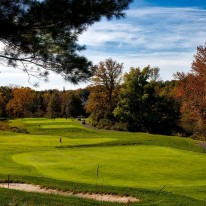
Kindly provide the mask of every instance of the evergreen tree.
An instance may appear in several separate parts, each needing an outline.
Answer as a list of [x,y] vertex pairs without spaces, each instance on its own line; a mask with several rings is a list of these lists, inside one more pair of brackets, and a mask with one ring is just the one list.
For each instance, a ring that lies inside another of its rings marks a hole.
[[[9,66],[20,67],[29,74],[34,76],[47,78],[49,70],[62,75],[65,79],[75,83],[81,80],[87,79],[92,73],[91,67],[92,65],[90,61],[89,61],[78,52],[85,48],[77,44],[78,36],[90,26],[96,22],[100,21],[103,16],[110,20],[113,17],[119,18],[124,17],[123,10],[127,9],[128,5],[133,0],[57,0],[0,0],[0,27],[2,28],[0,31],[0,41],[4,46],[4,50],[0,55],[0,60],[2,61],[6,60]],[[34,65],[38,68],[36,69],[32,66]]]

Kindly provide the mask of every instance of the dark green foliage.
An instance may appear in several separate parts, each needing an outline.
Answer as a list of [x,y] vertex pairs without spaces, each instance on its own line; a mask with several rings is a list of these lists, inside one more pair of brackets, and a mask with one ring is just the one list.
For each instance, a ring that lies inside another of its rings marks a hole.
[[139,68],[136,69],[132,68],[128,74],[125,74],[124,81],[124,83],[120,91],[120,95],[118,105],[114,112],[116,117],[122,122],[123,122],[127,123],[129,131],[143,131],[144,125],[144,118],[143,120],[144,115],[144,111],[143,109],[144,105],[144,101],[147,97],[147,93],[145,93],[145,86],[146,86],[148,82],[147,81],[149,77],[149,67],[145,67],[147,68],[144,68],[142,72],[141,72]]
[[110,129],[120,131],[128,131],[127,124],[122,122],[115,122],[110,128]]
[[[8,65],[16,67],[21,65],[24,71],[31,75],[47,78],[48,74],[48,71],[53,71],[63,76],[65,80],[71,81],[75,83],[81,80],[87,79],[92,74],[92,64],[84,57],[79,55],[79,51],[85,48],[77,44],[78,36],[91,25],[98,21],[103,17],[110,19],[113,17],[119,18],[124,16],[123,10],[127,8],[129,4],[133,0],[96,0],[92,1],[78,0],[40,0],[0,0],[0,28],[1,26],[0,37],[1,41],[4,45],[4,51],[0,56],[1,60],[7,60]],[[31,64],[35,65],[39,69],[34,69]],[[41,68],[47,69],[42,72]]]
[[148,81],[153,75],[152,69],[148,66],[141,71],[138,67],[137,69],[131,68],[129,73],[125,74],[124,83],[120,91],[120,95],[118,105],[114,112],[115,116],[118,118],[120,122],[126,123],[129,131],[142,131],[151,133],[168,134],[172,134],[173,131],[177,131],[179,123],[180,113],[178,104],[171,97],[167,96],[163,96],[158,93],[155,88],[158,84],[155,80]]
[[108,119],[100,119],[97,125],[97,128],[110,129],[111,129],[111,128],[113,125],[112,121]]
[[179,105],[172,97],[166,96],[161,96],[155,92],[155,84],[154,82],[149,84],[145,87],[145,97],[142,104],[145,106],[143,106],[144,114],[143,112],[144,124],[144,131],[151,133],[167,134],[168,135],[172,134],[173,131],[178,131],[179,127],[180,111]]
[[1,104],[0,109],[0,117],[8,117],[8,115],[6,111],[6,106],[11,98],[12,98],[12,88],[10,87],[0,87],[0,106]]
[[82,102],[82,103],[85,107],[85,105],[88,99],[90,92],[88,89],[89,88],[86,88],[82,89],[77,89],[75,92],[78,96]]
[[54,92],[51,96],[48,104],[47,112],[47,116],[51,118],[55,118],[54,119],[58,117],[59,117],[61,110],[61,106],[60,97],[58,92]]
[[34,101],[33,102],[34,108],[35,108],[33,113],[34,115],[34,117],[41,117],[45,116],[47,107],[47,105],[45,105],[44,96],[43,97],[43,92],[36,92]]
[[62,109],[63,111],[64,117],[76,117],[84,114],[84,109],[81,101],[79,97],[73,93],[69,92],[65,95],[64,102],[62,103],[63,107]]

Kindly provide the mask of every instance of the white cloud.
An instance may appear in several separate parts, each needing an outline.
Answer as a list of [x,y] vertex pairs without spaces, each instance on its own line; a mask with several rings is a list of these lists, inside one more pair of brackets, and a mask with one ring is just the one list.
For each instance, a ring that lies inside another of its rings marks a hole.
[[128,24],[123,23],[121,24],[119,23],[105,22],[106,21],[98,23],[97,24],[87,30],[87,32],[83,33],[79,38],[79,43],[81,44],[85,44],[89,46],[101,46],[105,44],[107,42],[116,42],[131,43],[131,39],[135,37],[136,38],[136,34],[139,32],[141,32],[142,28],[135,27],[131,24],[127,23]]
[[205,36],[206,32],[205,24],[206,14],[205,10],[194,8],[176,8],[148,7],[146,8],[134,9],[128,10],[128,18],[120,23],[116,21],[108,22],[104,21],[96,24],[81,36],[80,35],[79,43],[94,47],[105,47],[111,42],[116,43],[120,45],[126,44],[132,48],[137,47],[141,47],[141,49],[164,49],[168,50],[168,47],[173,48],[186,48],[193,47],[200,44],[204,43]]
[[[127,18],[120,23],[115,21],[109,22],[100,22],[92,27],[85,33],[83,35],[80,42],[89,46],[89,50],[84,53],[96,63],[109,57],[125,63],[125,70],[127,71],[131,66],[138,67],[138,66],[143,67],[149,64],[152,66],[156,66],[160,67],[163,79],[171,79],[173,75],[176,71],[189,71],[197,45],[202,45],[205,43],[206,31],[205,23],[206,15],[206,11],[198,8],[183,8],[149,7],[128,10],[127,14]],[[103,38],[106,34],[107,38]],[[114,44],[110,44],[111,41]]]
[[[110,57],[124,64],[126,73],[130,67],[143,67],[148,65],[160,67],[160,71],[161,75],[164,80],[173,78],[173,74],[178,71],[189,71],[193,57],[196,51],[196,46],[205,44],[206,38],[206,29],[205,24],[206,14],[206,10],[198,8],[183,8],[161,7],[140,7],[142,8],[128,10],[126,19],[118,21],[109,21],[104,20],[91,27],[79,37],[79,43],[88,46],[88,49],[81,54],[85,55],[96,64],[100,61]],[[10,83],[30,86],[27,82],[27,75],[24,73],[17,72],[13,69],[0,73],[0,79],[1,85]],[[40,89],[46,89],[53,88],[62,89],[64,85],[68,89],[74,89],[78,87],[83,87],[87,84],[81,84],[75,87],[74,85],[65,82],[59,75],[51,74],[49,83],[40,82]]]

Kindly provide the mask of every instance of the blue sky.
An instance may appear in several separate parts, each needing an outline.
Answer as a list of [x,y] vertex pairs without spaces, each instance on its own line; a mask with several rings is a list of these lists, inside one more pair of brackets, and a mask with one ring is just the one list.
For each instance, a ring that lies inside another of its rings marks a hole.
[[[130,67],[138,67],[142,68],[148,65],[152,66],[156,66],[160,68],[160,75],[162,80],[169,80],[173,79],[173,74],[178,71],[182,71],[186,72],[190,71],[191,64],[198,45],[203,45],[206,41],[206,4],[204,0],[136,0],[130,5],[130,9],[126,11],[126,19],[108,21],[104,19],[91,27],[79,37],[79,43],[86,45],[86,50],[81,53],[96,64],[99,62],[111,57],[113,59],[124,64],[124,72],[129,71]],[[28,77],[22,72],[11,69],[1,69],[0,80],[1,85],[17,84],[24,86],[31,86],[27,81]],[[86,84],[80,84],[76,86],[65,82],[58,75],[51,74],[49,83],[40,82],[39,90],[44,89],[62,89],[64,86],[67,90],[86,86]]]
[[170,7],[195,7],[206,8],[206,3],[205,5],[204,0],[134,0],[130,7],[131,8],[133,8],[141,6],[153,6]]

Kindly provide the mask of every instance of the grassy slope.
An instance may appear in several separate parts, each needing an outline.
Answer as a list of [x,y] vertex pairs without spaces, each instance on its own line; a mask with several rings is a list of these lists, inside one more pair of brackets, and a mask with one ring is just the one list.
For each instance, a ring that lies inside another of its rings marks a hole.
[[[81,125],[77,121],[58,119],[56,121],[44,119],[25,119],[23,120],[15,120],[11,124],[20,127],[26,127],[30,134],[20,134],[5,132],[0,132],[0,173],[1,179],[6,179],[6,174],[11,174],[13,179],[41,184],[47,186],[55,185],[55,187],[63,189],[75,189],[80,186],[80,190],[96,190],[96,167],[100,165],[98,184],[98,190],[106,192],[112,188],[105,185],[115,186],[125,186],[139,188],[155,189],[149,193],[149,196],[140,190],[136,195],[145,199],[149,199],[161,188],[166,185],[165,190],[201,199],[205,199],[206,185],[206,174],[205,155],[200,147],[197,146],[198,142],[188,139],[147,134],[92,130],[86,128]],[[190,202],[190,199],[181,197],[176,198],[179,203],[181,198]],[[132,189],[128,188],[124,192],[130,195]],[[64,180],[66,186],[62,188],[62,182],[59,180]],[[121,187],[116,188],[114,190],[121,193]],[[62,149],[59,141],[60,136],[62,139]],[[65,180],[75,182],[72,187],[71,182],[65,182]],[[88,183],[87,187],[80,183]],[[203,202],[195,202],[197,206]]]

